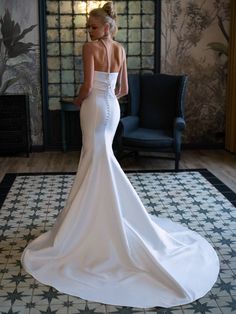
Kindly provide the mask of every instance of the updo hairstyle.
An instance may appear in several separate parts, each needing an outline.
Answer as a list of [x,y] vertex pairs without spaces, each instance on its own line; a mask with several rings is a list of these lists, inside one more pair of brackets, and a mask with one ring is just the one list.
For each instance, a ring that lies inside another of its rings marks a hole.
[[90,11],[89,16],[97,17],[101,19],[103,23],[108,23],[109,25],[110,32],[112,36],[115,36],[118,30],[116,23],[116,19],[117,15],[113,4],[112,2],[107,2],[101,7],[94,9]]

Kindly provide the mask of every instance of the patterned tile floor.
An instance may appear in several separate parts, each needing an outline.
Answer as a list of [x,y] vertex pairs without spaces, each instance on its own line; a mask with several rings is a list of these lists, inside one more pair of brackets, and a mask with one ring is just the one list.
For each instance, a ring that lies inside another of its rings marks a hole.
[[157,313],[168,314],[173,313],[177,314],[208,313],[236,313],[236,239],[235,235],[236,221],[235,194],[206,170],[199,171],[163,172],[131,172],[127,174],[149,212],[162,217],[167,217],[188,227],[198,232],[208,239],[217,251],[221,262],[221,271],[217,282],[209,293],[203,298],[191,304],[169,309],[155,308],[145,309],[125,307],[120,307],[90,302],[60,293],[53,288],[43,285],[35,280],[22,269],[20,262],[20,256],[27,243],[43,232],[51,228],[58,213],[63,207],[75,175],[71,173],[63,174],[34,174],[6,175],[0,187],[0,201],[3,205],[0,211],[0,313],[22,313],[26,314],[61,313],[81,313],[85,314],[112,313],[128,314],[133,313]]

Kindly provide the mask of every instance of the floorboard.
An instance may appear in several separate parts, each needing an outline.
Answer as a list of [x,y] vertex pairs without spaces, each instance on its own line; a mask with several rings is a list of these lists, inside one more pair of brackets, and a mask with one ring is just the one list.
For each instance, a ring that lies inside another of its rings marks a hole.
[[[54,152],[45,152],[31,153],[29,158],[22,156],[0,157],[0,181],[6,173],[19,172],[75,172],[77,169],[79,158],[79,152],[77,151],[68,152],[64,153],[59,151]],[[180,166],[181,169],[191,169],[206,168],[211,172],[236,193],[236,155],[223,150],[205,150],[184,150],[181,157]],[[166,160],[155,158],[149,158],[148,156],[135,158],[131,156],[121,159],[120,164],[124,170],[132,170],[165,169],[173,169],[175,163],[171,160]]]

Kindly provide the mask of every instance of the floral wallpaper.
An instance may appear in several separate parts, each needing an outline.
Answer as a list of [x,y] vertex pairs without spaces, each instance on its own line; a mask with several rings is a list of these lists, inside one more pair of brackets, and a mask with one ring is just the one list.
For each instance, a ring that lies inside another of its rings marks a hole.
[[25,94],[29,95],[30,111],[30,120],[32,145],[43,145],[42,119],[42,107],[41,100],[40,77],[39,39],[38,18],[38,0],[1,0],[0,5],[0,94]]
[[221,144],[224,142],[225,122],[225,111],[227,68],[229,23],[229,6],[230,0],[164,0],[162,4],[161,52],[161,72],[179,74],[186,73],[189,77],[188,90],[186,99],[185,116],[187,125],[185,135],[184,142],[194,144]]

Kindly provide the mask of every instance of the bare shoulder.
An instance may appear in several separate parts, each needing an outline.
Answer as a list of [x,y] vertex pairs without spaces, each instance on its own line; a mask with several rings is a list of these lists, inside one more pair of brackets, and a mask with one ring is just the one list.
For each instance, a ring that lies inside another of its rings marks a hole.
[[116,41],[113,41],[114,46],[121,52],[125,52],[125,50],[122,44]]
[[95,47],[94,42],[85,42],[83,46],[83,51],[86,52],[91,52],[92,53]]

